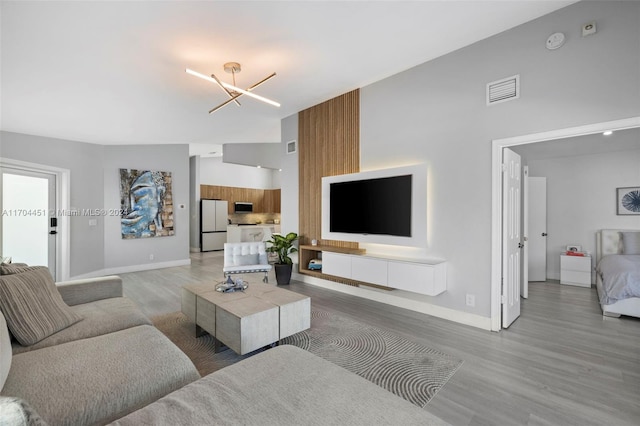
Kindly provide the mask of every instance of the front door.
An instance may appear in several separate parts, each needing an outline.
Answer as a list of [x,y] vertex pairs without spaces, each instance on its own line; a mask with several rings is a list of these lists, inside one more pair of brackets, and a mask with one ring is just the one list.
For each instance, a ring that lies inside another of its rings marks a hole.
[[1,253],[3,257],[11,257],[13,262],[25,263],[32,266],[39,265],[47,266],[55,279],[56,275],[56,230],[55,226],[56,206],[56,188],[55,175],[4,167],[0,171],[0,185],[2,192],[0,199],[1,214],[0,223]]
[[503,203],[502,226],[502,325],[505,329],[520,316],[520,299],[521,267],[521,251],[523,244],[521,225],[521,202],[522,174],[521,157],[509,148],[503,148]]

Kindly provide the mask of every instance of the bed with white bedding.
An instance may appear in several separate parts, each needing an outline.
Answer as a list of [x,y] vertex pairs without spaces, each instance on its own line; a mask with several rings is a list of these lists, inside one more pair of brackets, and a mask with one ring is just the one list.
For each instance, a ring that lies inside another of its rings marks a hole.
[[604,316],[618,317],[624,315],[640,317],[640,230],[618,230],[604,229],[597,232],[597,263],[596,272],[598,293]]

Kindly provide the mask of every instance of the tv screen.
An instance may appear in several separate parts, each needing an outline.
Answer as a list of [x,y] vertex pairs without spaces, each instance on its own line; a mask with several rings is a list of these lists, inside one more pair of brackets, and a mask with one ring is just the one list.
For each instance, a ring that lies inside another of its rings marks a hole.
[[397,176],[353,181],[330,183],[330,231],[342,233],[389,235],[395,236],[411,237],[412,183],[412,175]]

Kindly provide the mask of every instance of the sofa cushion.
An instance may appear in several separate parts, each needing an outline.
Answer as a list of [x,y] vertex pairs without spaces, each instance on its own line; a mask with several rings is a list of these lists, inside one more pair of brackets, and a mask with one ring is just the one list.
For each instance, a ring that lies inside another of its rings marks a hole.
[[0,390],[1,390],[5,382],[10,370],[12,358],[11,341],[7,325],[4,317],[0,311]]
[[99,300],[94,302],[69,307],[74,312],[85,319],[40,341],[34,345],[23,346],[14,341],[12,353],[16,354],[73,341],[97,336],[137,326],[142,325],[151,325],[151,322],[130,299],[122,297]]
[[8,397],[0,397],[0,424],[14,426],[45,426],[47,425],[42,419],[28,403],[20,398]]
[[112,421],[146,405],[171,392],[199,378],[199,374],[187,356],[155,327],[144,325],[92,338],[75,341],[15,355],[2,395],[19,397],[29,402],[46,422],[53,425],[86,425],[101,424]]
[[45,267],[32,267],[28,271],[11,275],[0,276],[0,309],[3,313],[12,334],[22,345],[31,345],[81,320],[81,316],[72,311],[63,301],[56,287],[49,270]]
[[236,255],[233,255],[233,266],[255,265],[258,264],[259,260],[259,256],[256,252],[256,254]]
[[443,421],[424,410],[357,375],[295,346],[285,345],[263,352],[215,372],[114,423],[114,425],[209,425],[228,424],[251,425],[426,425],[446,425]]
[[0,266],[0,275],[10,275],[18,273],[23,272],[29,269],[28,265],[24,263],[2,263]]

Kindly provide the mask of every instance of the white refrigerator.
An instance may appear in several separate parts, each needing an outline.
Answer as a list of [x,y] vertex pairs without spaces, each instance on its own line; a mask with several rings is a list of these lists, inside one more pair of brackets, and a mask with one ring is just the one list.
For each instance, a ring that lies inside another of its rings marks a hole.
[[200,246],[202,251],[224,250],[224,245],[227,241],[228,209],[228,202],[221,200],[202,199],[200,207],[200,232],[201,230]]

